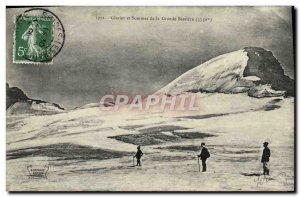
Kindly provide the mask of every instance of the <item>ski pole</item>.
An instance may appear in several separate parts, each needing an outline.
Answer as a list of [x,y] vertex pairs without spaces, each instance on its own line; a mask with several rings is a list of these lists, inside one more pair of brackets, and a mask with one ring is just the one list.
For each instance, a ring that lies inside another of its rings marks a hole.
[[134,165],[134,155],[133,157],[133,167]]
[[199,171],[200,173],[200,161],[199,160],[200,160],[198,156],[198,165]]

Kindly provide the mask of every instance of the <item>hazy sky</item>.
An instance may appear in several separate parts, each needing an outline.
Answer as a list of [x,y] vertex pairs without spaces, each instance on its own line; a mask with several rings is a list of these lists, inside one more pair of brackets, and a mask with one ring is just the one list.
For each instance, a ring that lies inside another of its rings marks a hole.
[[[48,9],[56,14],[65,26],[66,36],[65,44],[61,52],[56,56],[52,65],[38,64],[12,64],[14,21],[14,15],[21,13],[29,8],[7,8],[7,82],[12,86],[16,86],[22,89],[29,97],[57,103],[68,109],[100,100],[101,96],[112,92],[117,93],[132,94],[139,93],[144,94],[154,92],[188,70],[218,55],[243,48],[247,46],[254,46],[263,47],[272,51],[284,67],[285,73],[293,78],[294,72],[293,55],[292,16],[290,7],[57,7],[59,8],[49,7]],[[157,16],[162,17],[185,17],[212,18],[212,22],[155,21],[117,20],[109,20],[110,16],[143,17]],[[96,16],[106,18],[103,20],[97,20]]]

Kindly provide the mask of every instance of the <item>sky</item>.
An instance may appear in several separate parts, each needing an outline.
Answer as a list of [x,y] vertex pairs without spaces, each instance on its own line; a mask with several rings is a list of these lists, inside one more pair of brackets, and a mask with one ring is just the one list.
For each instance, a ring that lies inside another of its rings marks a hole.
[[[19,14],[30,8],[6,8],[6,45],[7,50],[6,57],[6,80],[9,84],[20,88],[31,98],[39,99],[58,104],[66,109],[70,109],[90,103],[99,102],[103,95],[120,93],[129,95],[140,94],[150,94],[164,86],[185,72],[216,56],[250,46],[262,47],[271,51],[283,66],[286,74],[294,79],[292,15],[290,7],[48,7],[48,9],[57,15],[65,28],[65,43],[61,51],[53,60],[53,64],[13,64],[13,52],[14,16]],[[210,18],[208,22],[151,20],[133,20],[132,17],[161,17]],[[111,17],[124,17],[131,17],[131,20],[111,20]]]

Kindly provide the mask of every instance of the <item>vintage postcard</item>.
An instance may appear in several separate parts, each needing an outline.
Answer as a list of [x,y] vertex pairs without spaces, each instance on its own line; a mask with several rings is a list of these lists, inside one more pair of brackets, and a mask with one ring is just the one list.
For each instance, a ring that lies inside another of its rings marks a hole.
[[6,186],[8,191],[34,191],[167,192],[294,192],[296,176],[295,140],[295,107],[294,18],[294,7],[79,7],[64,6],[58,7],[15,7],[6,7],[6,167]]

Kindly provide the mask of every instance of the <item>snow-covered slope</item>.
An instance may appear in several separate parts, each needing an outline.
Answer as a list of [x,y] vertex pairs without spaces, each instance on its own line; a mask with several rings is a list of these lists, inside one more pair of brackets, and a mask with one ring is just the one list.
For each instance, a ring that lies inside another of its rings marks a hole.
[[158,91],[157,94],[177,95],[186,92],[208,92],[231,93],[252,92],[248,96],[263,97],[263,95],[258,95],[262,88],[257,88],[258,85],[267,85],[272,93],[267,96],[282,96],[284,90],[286,95],[293,96],[294,94],[294,81],[285,75],[281,65],[271,52],[259,47],[247,47],[243,49],[218,56],[188,71]]
[[[272,98],[268,97],[257,99],[241,94],[196,93],[201,101],[201,109],[197,111],[188,111],[177,113],[140,113],[116,112],[109,114],[100,110],[96,107],[88,107],[46,116],[17,115],[7,116],[7,189],[17,191],[31,190],[40,191],[69,191],[75,188],[79,191],[154,191],[238,191],[242,188],[246,191],[293,191],[294,171],[294,98]],[[262,148],[262,143],[267,140],[270,144],[272,155],[271,165],[272,180],[257,187],[256,179],[264,177],[259,175],[263,169],[260,160]],[[27,165],[50,166],[48,179],[33,181],[26,176],[26,169]],[[208,161],[208,170],[205,174],[198,172],[197,156],[201,142],[206,143],[211,155]],[[142,167],[132,167],[132,160],[137,144],[141,145],[144,155],[142,159]]]

